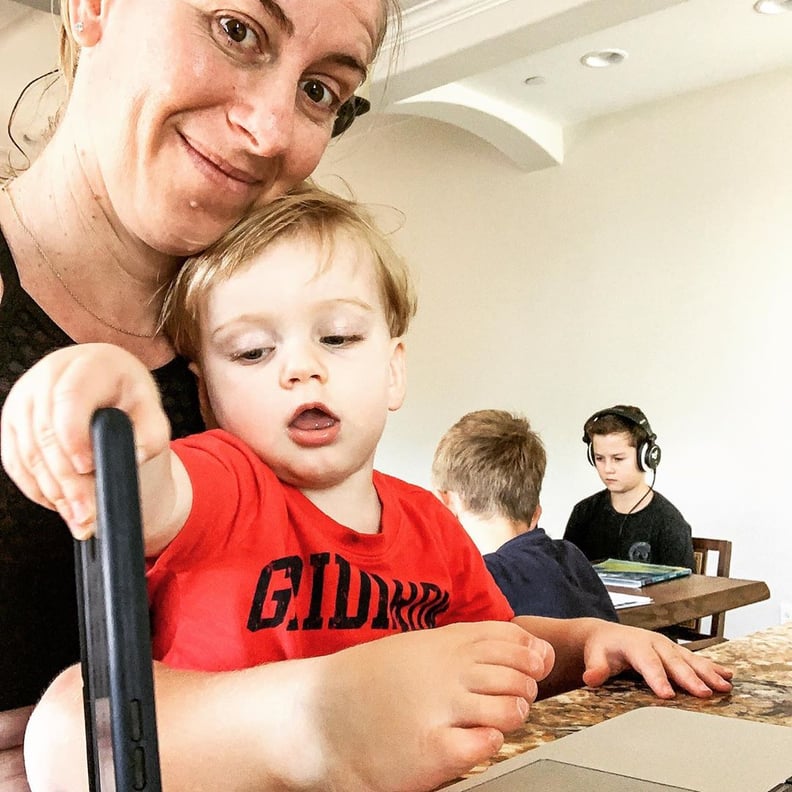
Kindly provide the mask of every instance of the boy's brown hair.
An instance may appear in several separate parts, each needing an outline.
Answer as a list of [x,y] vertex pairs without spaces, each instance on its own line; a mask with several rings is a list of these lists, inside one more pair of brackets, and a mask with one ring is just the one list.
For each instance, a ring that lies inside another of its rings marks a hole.
[[211,288],[248,266],[261,251],[277,240],[301,238],[317,242],[325,254],[316,275],[332,266],[333,244],[342,234],[371,255],[375,267],[385,314],[393,338],[404,335],[416,310],[415,290],[406,264],[360,204],[306,183],[298,189],[249,214],[204,252],[187,260],[166,293],[162,311],[162,326],[180,354],[196,362],[200,351],[200,316]]
[[445,433],[437,446],[432,467],[433,487],[439,491],[456,492],[467,510],[486,519],[498,514],[516,522],[530,524],[537,508],[546,467],[546,451],[539,435],[531,429],[529,421],[525,417],[502,410],[481,410],[466,414]]
[[[588,443],[592,442],[594,435],[625,434],[629,436],[628,444],[636,448],[649,439],[649,434],[641,423],[647,421],[642,411],[638,408],[631,405],[617,405],[612,409],[617,412],[611,413],[606,410],[601,411],[587,420],[584,426],[584,437],[588,439]],[[619,412],[625,414],[620,416]]]

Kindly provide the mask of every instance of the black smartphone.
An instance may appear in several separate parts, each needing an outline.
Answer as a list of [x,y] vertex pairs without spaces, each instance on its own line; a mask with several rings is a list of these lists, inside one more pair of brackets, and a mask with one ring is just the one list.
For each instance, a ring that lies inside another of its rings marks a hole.
[[89,779],[91,792],[161,792],[161,784],[153,682],[151,644],[138,478],[132,425],[126,413],[114,408],[101,408],[92,416],[91,433],[96,468],[97,534],[87,541],[75,541],[75,554]]

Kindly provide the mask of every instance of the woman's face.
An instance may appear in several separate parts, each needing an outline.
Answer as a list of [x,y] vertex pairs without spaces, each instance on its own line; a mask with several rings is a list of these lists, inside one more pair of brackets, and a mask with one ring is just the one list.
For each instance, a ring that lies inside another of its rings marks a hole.
[[[182,256],[202,249],[215,240],[254,205],[266,203],[312,174],[328,143],[337,110],[361,82],[372,57],[384,14],[380,0],[104,0],[101,18],[86,22],[79,66],[67,114],[82,165],[97,195],[127,231],[159,251]],[[72,18],[80,19],[80,7]]]

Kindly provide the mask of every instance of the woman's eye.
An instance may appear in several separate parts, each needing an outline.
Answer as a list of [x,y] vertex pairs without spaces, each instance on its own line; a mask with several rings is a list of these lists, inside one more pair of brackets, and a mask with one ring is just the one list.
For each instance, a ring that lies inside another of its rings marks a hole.
[[326,85],[317,79],[307,79],[300,82],[299,87],[313,103],[328,108],[332,108],[339,104],[338,99]]
[[219,18],[219,24],[223,31],[228,37],[230,41],[239,44],[244,44],[248,47],[253,47],[258,46],[258,37],[251,27],[242,21],[234,17],[223,16]]

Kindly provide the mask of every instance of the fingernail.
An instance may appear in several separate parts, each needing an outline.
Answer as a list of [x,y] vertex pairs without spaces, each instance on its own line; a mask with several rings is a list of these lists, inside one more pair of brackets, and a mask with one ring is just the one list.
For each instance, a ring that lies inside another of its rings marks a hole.
[[527,718],[529,710],[529,704],[527,700],[523,698],[517,698],[517,704],[520,714],[523,719]]
[[82,541],[89,539],[95,534],[95,523],[91,522],[92,523],[84,524],[70,523],[70,529],[72,534],[75,539]]

